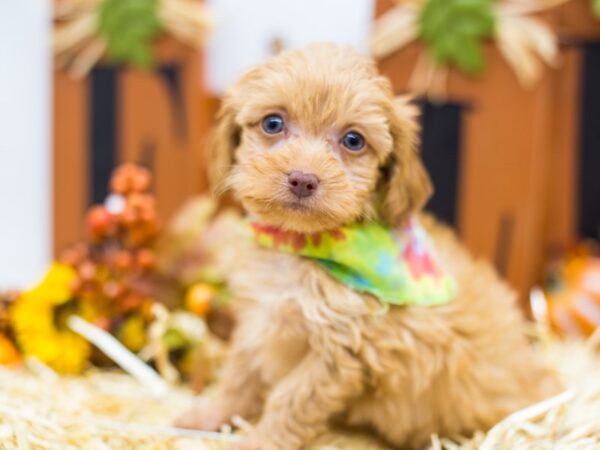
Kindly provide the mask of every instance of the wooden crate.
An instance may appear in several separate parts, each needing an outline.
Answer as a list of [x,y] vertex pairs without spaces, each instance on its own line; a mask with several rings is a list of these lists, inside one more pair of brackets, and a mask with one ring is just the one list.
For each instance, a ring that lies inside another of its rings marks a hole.
[[81,236],[83,212],[92,203],[102,201],[105,195],[108,178],[115,165],[123,161],[136,162],[150,167],[154,174],[154,187],[161,217],[168,218],[187,197],[206,188],[206,165],[204,159],[204,141],[214,113],[214,102],[202,90],[202,54],[170,39],[165,39],[156,44],[157,67],[149,72],[102,63],[83,80],[74,80],[62,72],[55,72],[54,87],[54,248],[57,251]]
[[[582,3],[575,3],[563,10],[563,16],[554,12],[550,19],[555,26],[560,23],[563,42],[560,49],[560,64],[556,70],[548,69],[539,83],[532,89],[524,89],[493,43],[487,44],[485,49],[486,69],[479,78],[468,77],[455,70],[450,71],[448,79],[448,101],[463,105],[457,196],[456,226],[462,239],[475,254],[491,260],[525,300],[530,288],[540,281],[545,261],[554,251],[563,249],[576,240],[578,153],[582,51],[573,41],[575,16],[581,13]],[[390,78],[397,93],[406,92],[414,66],[423,47],[415,43],[382,60],[379,65],[383,73]],[[379,1],[378,15],[391,7],[392,2]],[[593,28],[596,24],[592,22],[580,37],[594,36]]]

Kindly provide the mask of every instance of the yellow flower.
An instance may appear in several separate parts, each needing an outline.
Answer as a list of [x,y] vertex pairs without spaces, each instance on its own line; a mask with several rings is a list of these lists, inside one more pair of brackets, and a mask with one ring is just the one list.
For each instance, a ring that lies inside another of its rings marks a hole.
[[71,286],[76,277],[75,271],[69,266],[63,264],[55,263],[51,267],[42,282],[34,288],[20,295],[11,308],[10,315],[17,341],[25,356],[33,356],[60,373],[78,373],[83,370],[90,356],[91,346],[86,340],[69,330],[65,322],[70,314],[79,313],[80,306],[73,300]]
[[118,339],[130,350],[134,352],[140,351],[146,343],[146,339],[145,324],[143,318],[138,315],[132,315],[125,320],[123,324],[117,332]]

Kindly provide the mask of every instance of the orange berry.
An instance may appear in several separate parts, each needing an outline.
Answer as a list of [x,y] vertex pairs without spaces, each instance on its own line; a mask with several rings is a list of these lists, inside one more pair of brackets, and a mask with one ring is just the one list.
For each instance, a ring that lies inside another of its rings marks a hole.
[[100,316],[94,320],[94,324],[100,328],[106,331],[108,331],[110,327],[110,320],[109,318],[104,316]]
[[145,297],[138,293],[132,292],[123,297],[119,302],[118,309],[122,312],[128,312],[140,308],[143,304],[145,300]]
[[132,257],[129,252],[125,250],[121,250],[115,255],[113,262],[115,268],[121,271],[126,271],[131,268],[132,262]]
[[78,270],[78,274],[83,282],[90,281],[94,280],[96,276],[97,272],[97,267],[93,262],[89,261],[85,261],[79,265]]
[[87,230],[90,236],[95,239],[100,239],[113,233],[115,229],[115,220],[113,215],[102,206],[95,206],[88,211],[86,222]]
[[131,184],[133,189],[137,192],[141,192],[145,191],[149,189],[150,185],[151,176],[149,171],[143,168],[138,167],[136,172],[132,178]]
[[127,197],[123,211],[120,213],[119,218],[120,222],[127,227],[147,226],[151,225],[155,227],[157,222],[155,200],[151,195],[145,194],[133,193]]
[[107,298],[114,299],[118,297],[123,294],[124,290],[122,285],[115,281],[108,281],[102,286],[102,290],[104,294]]
[[135,192],[142,192],[148,190],[150,186],[151,176],[148,170],[131,163],[124,163],[117,168],[113,173],[110,183],[110,187],[113,192],[115,192],[126,195]]
[[137,264],[141,269],[146,270],[152,269],[154,267],[156,260],[154,252],[148,249],[142,249],[137,252],[136,259]]
[[18,363],[20,360],[20,355],[14,344],[4,335],[0,334],[0,365],[9,365]]
[[214,299],[216,293],[214,288],[210,285],[205,283],[197,283],[188,289],[185,299],[185,305],[187,309],[202,317],[206,316]]
[[83,260],[89,256],[89,250],[86,244],[82,243],[78,243],[63,250],[59,257],[59,261],[63,263],[74,267],[80,264]]

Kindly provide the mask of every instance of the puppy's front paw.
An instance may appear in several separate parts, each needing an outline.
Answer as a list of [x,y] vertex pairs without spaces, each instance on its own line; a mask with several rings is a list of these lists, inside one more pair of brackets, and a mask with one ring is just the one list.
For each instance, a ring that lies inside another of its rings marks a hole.
[[220,402],[213,400],[205,400],[191,408],[178,418],[173,424],[178,427],[208,431],[217,431],[230,420],[230,415],[229,409],[218,403]]

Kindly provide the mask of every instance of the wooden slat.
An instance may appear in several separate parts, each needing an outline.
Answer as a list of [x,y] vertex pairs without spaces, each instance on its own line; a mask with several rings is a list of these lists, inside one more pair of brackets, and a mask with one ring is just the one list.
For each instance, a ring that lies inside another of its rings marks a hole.
[[552,255],[563,251],[575,242],[577,234],[576,224],[577,214],[577,184],[580,124],[581,83],[583,56],[581,50],[576,47],[565,47],[562,52],[561,64],[553,78],[554,105],[552,123],[550,130],[553,136],[549,164],[549,172],[546,190],[547,194],[546,203],[547,210],[546,229],[547,253]]
[[[160,65],[178,67],[180,79],[181,110],[177,103],[177,98],[170,96],[165,79],[156,72],[146,72],[132,69],[123,72],[120,77],[121,89],[120,107],[122,132],[120,138],[121,160],[150,163],[154,172],[155,184],[159,214],[165,219],[169,218],[184,201],[192,195],[206,189],[206,179],[202,165],[202,138],[206,133],[207,125],[201,123],[201,112],[198,100],[201,83],[199,63],[199,56],[174,41],[170,41],[161,48]],[[149,156],[153,156],[153,161],[146,160]]]
[[88,91],[88,84],[87,80],[76,81],[61,72],[56,71],[54,75],[53,122],[53,148],[54,161],[53,174],[53,204],[54,215],[53,219],[54,233],[53,246],[55,254],[61,249],[81,237],[83,230],[83,212],[88,194],[88,186],[86,169],[87,165],[88,127],[87,119],[88,115],[87,103]]

